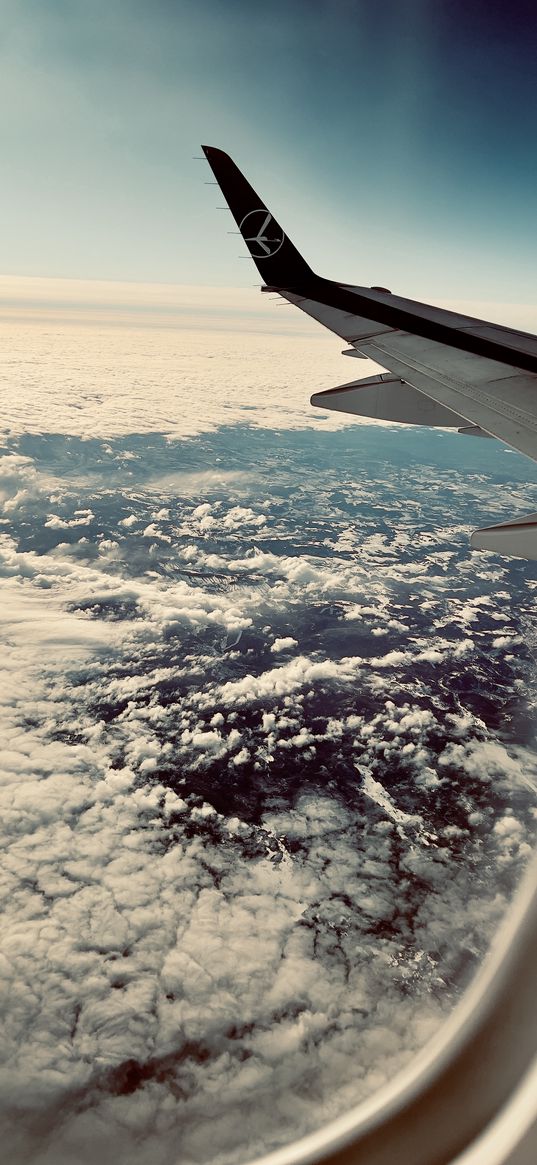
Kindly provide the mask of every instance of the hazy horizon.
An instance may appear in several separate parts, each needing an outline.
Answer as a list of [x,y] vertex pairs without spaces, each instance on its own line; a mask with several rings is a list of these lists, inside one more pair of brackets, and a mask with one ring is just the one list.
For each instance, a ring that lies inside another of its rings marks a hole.
[[[167,327],[239,333],[246,329],[274,335],[303,335],[330,343],[336,357],[340,352],[342,341],[295,308],[273,296],[262,295],[256,282],[246,286],[187,284],[172,281],[156,282],[133,280],[91,279],[33,275],[8,275],[0,273],[0,320],[40,321],[46,318],[65,323],[131,323],[140,326]],[[454,298],[431,297],[430,302],[442,307],[524,330],[537,331],[537,302],[499,302],[492,299],[470,299],[462,297]],[[340,360],[342,375],[347,366]],[[403,289],[393,289],[396,293],[404,294]]]

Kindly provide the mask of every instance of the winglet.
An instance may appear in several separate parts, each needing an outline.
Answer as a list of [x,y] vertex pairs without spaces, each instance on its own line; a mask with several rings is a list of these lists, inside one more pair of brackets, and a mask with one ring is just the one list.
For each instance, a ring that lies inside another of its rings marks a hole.
[[253,259],[265,283],[275,287],[290,289],[302,286],[305,281],[316,277],[265,205],[229,156],[216,147],[201,146]]

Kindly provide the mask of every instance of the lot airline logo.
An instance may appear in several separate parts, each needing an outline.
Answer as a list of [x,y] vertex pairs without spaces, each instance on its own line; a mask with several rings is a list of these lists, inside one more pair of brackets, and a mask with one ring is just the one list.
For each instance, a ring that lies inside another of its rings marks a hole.
[[240,224],[240,229],[253,257],[257,259],[272,257],[279,251],[285,239],[285,235],[266,208],[251,210],[243,219]]

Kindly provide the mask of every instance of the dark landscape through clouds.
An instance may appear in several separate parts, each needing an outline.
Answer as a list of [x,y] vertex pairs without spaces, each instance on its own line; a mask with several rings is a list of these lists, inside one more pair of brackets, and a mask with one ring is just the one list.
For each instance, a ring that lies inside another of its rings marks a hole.
[[1,1100],[11,1159],[46,1165],[73,1161],[186,1162],[246,1160],[318,1126],[382,1085],[436,1029],[475,971],[521,875],[535,835],[535,564],[468,552],[468,531],[493,515],[531,508],[537,471],[498,445],[439,433],[350,425],[338,431],[257,427],[253,419],[183,439],[152,432],[105,437],[22,432],[6,438],[1,467],[4,508],[1,566],[7,641],[5,707],[6,984],[12,995]]

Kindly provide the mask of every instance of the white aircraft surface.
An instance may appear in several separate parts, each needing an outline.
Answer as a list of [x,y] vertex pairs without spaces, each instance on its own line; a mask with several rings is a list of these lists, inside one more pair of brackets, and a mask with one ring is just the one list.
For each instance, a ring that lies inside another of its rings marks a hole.
[[[370,1100],[311,1135],[268,1156],[259,1165],[430,1165],[537,1165],[537,866],[534,862],[483,967],[441,1031],[402,1073]],[[371,358],[388,372],[313,395],[312,404],[352,414],[397,422],[455,428],[466,435],[497,437],[537,461],[537,336],[395,296],[382,287],[358,287],[324,279],[313,272],[230,157],[218,148],[203,146],[204,153],[263,280],[262,290],[275,292],[323,324],[350,345],[345,355]],[[537,559],[537,513],[473,533],[472,547]]]

